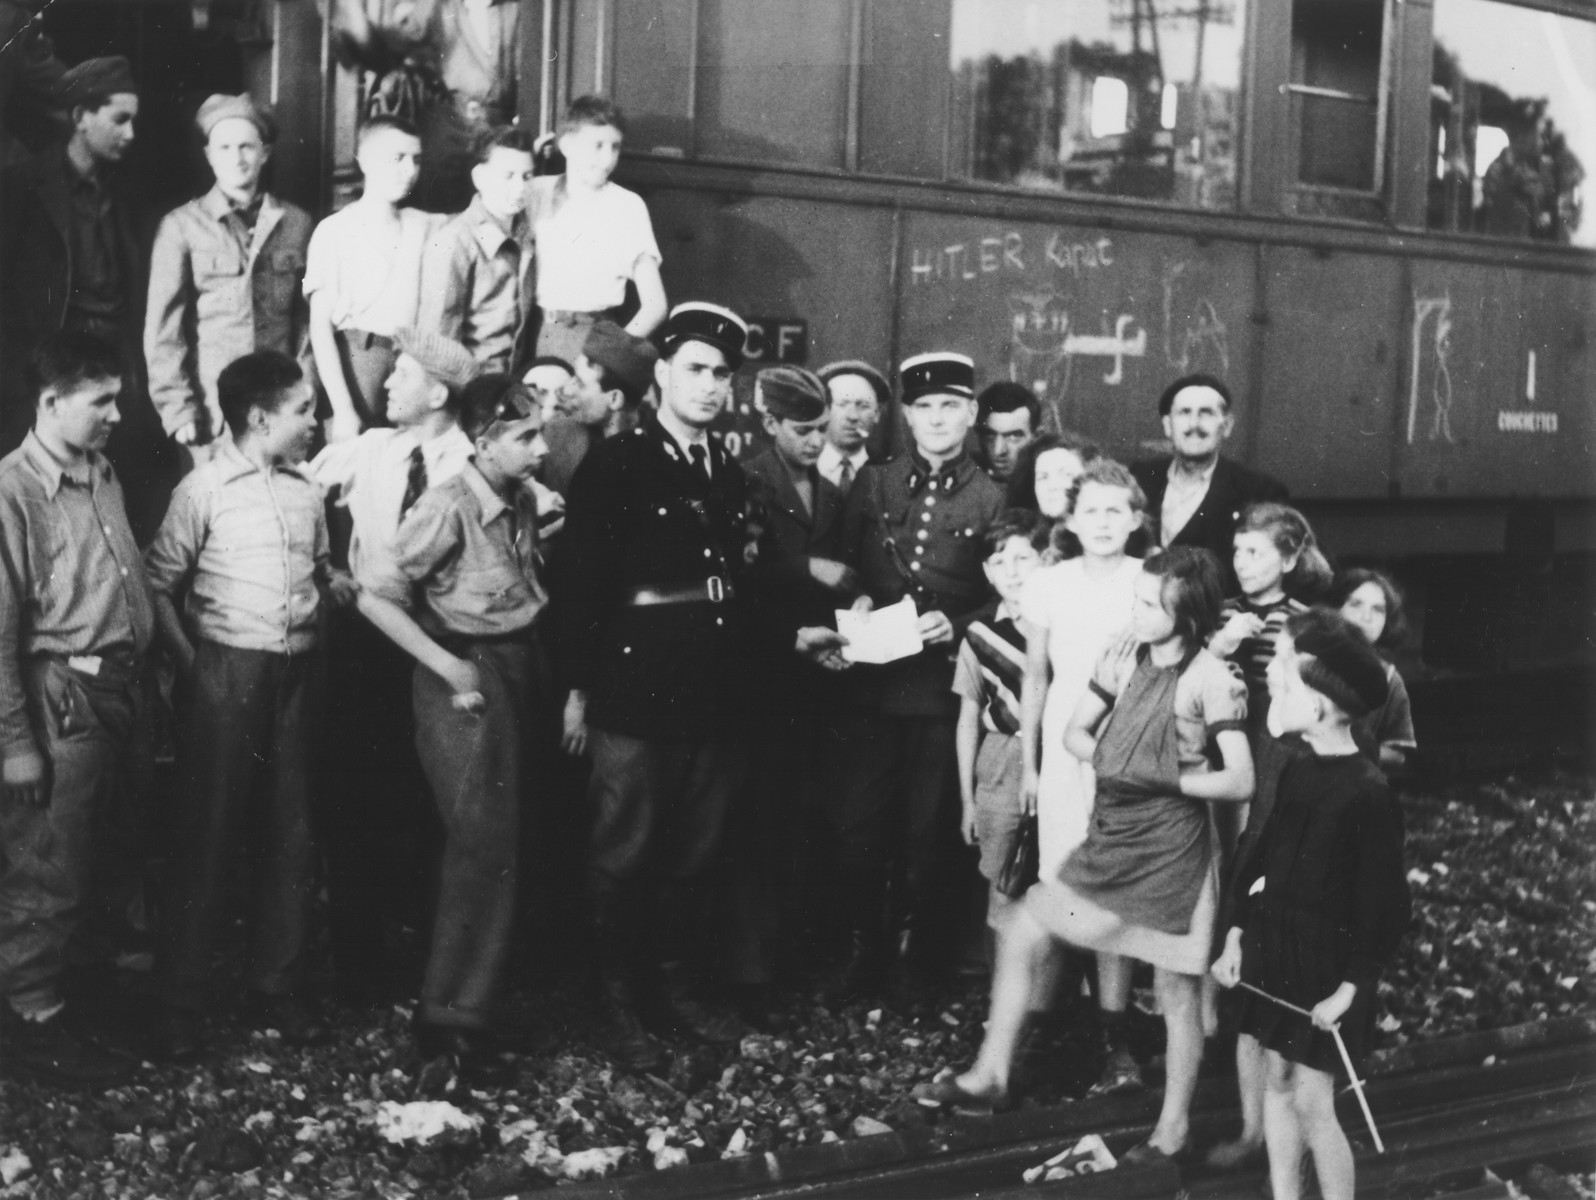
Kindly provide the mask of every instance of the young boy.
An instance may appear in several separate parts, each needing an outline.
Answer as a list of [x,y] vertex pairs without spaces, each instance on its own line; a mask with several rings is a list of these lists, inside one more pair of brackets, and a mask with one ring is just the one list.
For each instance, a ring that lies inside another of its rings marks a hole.
[[565,495],[577,468],[594,444],[635,427],[638,407],[653,385],[658,352],[648,340],[630,334],[605,317],[590,325],[571,376],[558,394],[559,415],[544,427],[550,453],[543,467],[543,480],[553,491]]
[[986,920],[993,929],[1012,901],[994,886],[1013,849],[1023,818],[1020,784],[1023,766],[1021,695],[1026,664],[1026,635],[1018,628],[1020,596],[1025,583],[1039,564],[1048,533],[1039,513],[1009,509],[989,527],[983,538],[985,576],[998,596],[971,618],[958,652],[952,687],[960,699],[956,744],[962,813],[959,830],[966,844],[979,846],[981,875],[991,884]]
[[626,299],[627,283],[634,284],[640,306],[625,327],[629,334],[647,338],[667,316],[667,300],[660,273],[661,257],[645,203],[639,196],[609,181],[619,161],[625,121],[618,107],[600,96],[583,96],[572,102],[558,128],[558,145],[567,165],[564,175],[540,177],[532,183],[530,214],[539,257],[537,303],[543,314],[536,352],[574,362],[595,319],[616,314]]
[[307,312],[300,290],[313,223],[307,212],[264,191],[261,182],[276,139],[275,119],[248,96],[215,94],[206,99],[195,118],[216,183],[207,194],[174,210],[163,219],[152,252],[144,341],[151,397],[166,430],[180,445],[204,447],[225,434],[217,393],[219,372],[236,359],[259,349],[297,355],[306,343]]
[[322,493],[302,466],[315,432],[314,394],[298,365],[279,351],[258,351],[230,363],[217,378],[217,396],[232,439],[178,485],[158,535],[147,554],[160,638],[176,661],[186,702],[180,706],[176,841],[158,972],[167,1011],[162,1031],[166,1052],[177,1059],[197,1052],[196,1013],[205,1005],[211,954],[220,938],[237,840],[257,815],[266,830],[256,885],[247,1013],[295,1042],[312,1043],[322,1034],[300,998],[314,872],[310,805],[312,748],[322,721],[323,664],[317,652],[317,622],[324,589],[331,584]]
[[[422,832],[432,821],[420,766],[415,756],[410,697],[411,660],[356,613],[335,610],[329,625],[329,736],[318,815],[326,859],[333,955],[343,996],[357,1003],[393,999],[408,981],[383,932],[423,921]],[[391,428],[376,428],[326,447],[309,466],[310,476],[331,494],[350,519],[349,568],[359,587],[409,601],[408,588],[397,566],[396,535],[401,521],[426,491],[456,477],[470,461],[473,447],[458,421],[462,391],[478,372],[477,362],[463,346],[440,336],[402,327],[394,331],[393,345],[398,357],[385,386]]]
[[476,193],[467,209],[443,225],[428,243],[422,259],[422,289],[417,327],[459,341],[474,355],[484,371],[515,374],[532,353],[526,339],[533,308],[533,245],[527,211],[527,190],[533,178],[533,140],[526,130],[510,127],[486,134],[480,141],[471,177]]
[[398,116],[379,115],[366,122],[357,134],[356,158],[365,184],[360,199],[321,221],[310,238],[303,288],[310,305],[310,338],[319,380],[332,410],[328,441],[353,437],[366,427],[388,424],[386,384],[398,353],[392,341],[397,330],[415,325],[420,302],[422,253],[440,218],[403,204],[414,187],[420,171],[421,140],[415,128]]
[[66,952],[90,888],[94,850],[115,791],[129,782],[141,707],[140,679],[153,628],[152,606],[142,564],[125,514],[118,479],[101,452],[119,418],[120,362],[117,348],[83,333],[47,337],[34,356],[39,389],[34,427],[20,447],[0,461],[0,757],[3,761],[3,793],[0,797],[0,1024],[8,1070],[67,1085],[110,1085],[128,1076],[134,1064],[84,1041],[64,1006],[59,988]]
[[[418,1047],[425,1059],[447,1054],[480,1065],[498,1048],[488,1028],[499,981],[508,952],[515,908],[520,813],[527,789],[523,734],[549,699],[533,625],[548,601],[540,573],[536,498],[527,485],[544,452],[540,413],[524,386],[504,375],[485,375],[465,386],[460,425],[473,442],[474,458],[455,477],[429,490],[401,522],[394,546],[398,585],[361,591],[359,609],[417,663],[413,688],[416,743],[445,831],[432,938],[415,1025]],[[416,616],[405,610],[407,594],[417,597]]]
[[573,376],[573,366],[560,356],[540,355],[532,360],[522,377],[522,381],[528,388],[537,402],[546,425],[558,413],[560,392]]

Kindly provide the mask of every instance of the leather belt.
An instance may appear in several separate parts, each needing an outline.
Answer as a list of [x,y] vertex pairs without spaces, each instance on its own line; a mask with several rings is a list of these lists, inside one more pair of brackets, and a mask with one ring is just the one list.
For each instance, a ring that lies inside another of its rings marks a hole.
[[733,598],[735,593],[731,584],[717,575],[707,579],[688,584],[635,588],[628,591],[623,601],[624,605],[640,607],[674,604],[695,603],[720,603]]

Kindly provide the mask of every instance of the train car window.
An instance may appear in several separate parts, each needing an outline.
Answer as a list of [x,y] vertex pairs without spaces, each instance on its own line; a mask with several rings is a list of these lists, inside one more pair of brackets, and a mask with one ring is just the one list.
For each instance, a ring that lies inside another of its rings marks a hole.
[[630,151],[684,157],[692,152],[692,74],[695,53],[692,15],[694,0],[654,0],[645,11],[619,23],[615,31],[615,97],[629,119],[626,148]]
[[1027,187],[1137,197],[1207,208],[1230,208],[1235,201],[1245,11],[1242,0],[953,0],[949,42],[952,78],[949,130],[949,173],[959,177]]
[[1431,228],[1596,247],[1596,218],[1585,212],[1582,199],[1589,173],[1596,165],[1596,22],[1484,0],[1437,0],[1434,11],[1430,133],[1432,167],[1428,199],[1428,223]]
[[1285,88],[1291,95],[1298,211],[1317,210],[1345,216],[1380,216],[1383,210],[1376,201],[1384,189],[1384,128],[1389,90],[1388,21],[1389,0],[1294,0],[1292,11],[1291,81]]

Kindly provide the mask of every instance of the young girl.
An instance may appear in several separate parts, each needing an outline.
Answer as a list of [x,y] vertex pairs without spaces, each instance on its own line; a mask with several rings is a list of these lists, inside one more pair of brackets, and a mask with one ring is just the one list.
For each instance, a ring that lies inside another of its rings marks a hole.
[[1151,963],[1167,1030],[1166,1091],[1158,1124],[1148,1140],[1121,1159],[1134,1165],[1174,1158],[1188,1150],[1190,1104],[1201,1058],[1200,981],[1209,964],[1218,888],[1208,802],[1246,800],[1254,784],[1245,731],[1245,690],[1203,646],[1217,624],[1221,595],[1219,564],[1206,551],[1178,546],[1148,559],[1135,579],[1130,635],[1106,650],[1064,736],[1071,753],[1093,762],[1097,780],[1096,813],[1085,839],[1054,877],[1046,876],[1025,895],[1002,931],[986,1036],[975,1064],[965,1074],[917,1089],[917,1099],[963,1109],[1007,1102],[1012,1061],[1029,1010],[1033,977],[1050,960],[1056,940]]
[[[1378,652],[1399,645],[1405,633],[1404,609],[1401,594],[1392,580],[1380,571],[1354,567],[1337,575],[1327,601],[1361,631]],[[1405,768],[1408,754],[1417,748],[1409,698],[1402,676],[1383,654],[1389,694],[1387,701],[1354,724],[1354,734],[1362,748],[1374,758],[1389,777]]]
[[1353,1157],[1334,1110],[1335,1075],[1342,1062],[1329,1029],[1338,1024],[1355,1070],[1373,1025],[1377,975],[1394,950],[1410,914],[1399,811],[1378,769],[1357,748],[1351,724],[1385,702],[1385,667],[1358,632],[1339,615],[1318,609],[1289,619],[1270,666],[1271,724],[1278,733],[1299,733],[1312,753],[1294,758],[1283,770],[1271,823],[1235,878],[1231,893],[1234,916],[1212,975],[1227,987],[1243,981],[1312,1014],[1311,1020],[1251,992],[1241,994],[1241,1029],[1265,1048],[1267,1085],[1263,1122],[1275,1200],[1299,1200],[1302,1155],[1311,1153],[1323,1200],[1351,1200],[1354,1193]]
[[[1256,770],[1258,789],[1252,803],[1216,811],[1222,858],[1222,878],[1229,882],[1233,862],[1247,853],[1268,821],[1275,793],[1274,783],[1291,752],[1267,732],[1269,697],[1266,676],[1277,636],[1289,618],[1305,611],[1331,581],[1332,573],[1305,518],[1291,506],[1266,501],[1245,508],[1235,533],[1233,565],[1242,593],[1224,604],[1222,627],[1208,645],[1211,652],[1237,665],[1247,686],[1249,713],[1248,735]],[[1208,1164],[1223,1169],[1241,1169],[1260,1159],[1263,1151],[1264,1057],[1261,1048],[1244,1033],[1237,1040],[1237,1070],[1242,1129],[1238,1137],[1211,1148]],[[1218,1029],[1217,992],[1210,986],[1205,997],[1205,1025],[1212,1031]]]

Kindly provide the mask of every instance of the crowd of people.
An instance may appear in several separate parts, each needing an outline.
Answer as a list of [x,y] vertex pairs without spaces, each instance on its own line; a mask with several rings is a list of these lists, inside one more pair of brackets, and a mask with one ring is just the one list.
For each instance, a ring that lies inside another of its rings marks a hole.
[[[1351,1195],[1351,1157],[1333,1114],[1334,1024],[1357,1056],[1373,1024],[1376,979],[1407,919],[1399,811],[1385,780],[1415,747],[1403,681],[1378,653],[1401,636],[1400,593],[1377,571],[1334,572],[1282,486],[1224,455],[1235,418],[1225,382],[1202,374],[1174,380],[1157,403],[1171,454],[1125,467],[1079,434],[1045,429],[1036,396],[1007,380],[978,390],[976,363],[953,350],[915,355],[889,375],[866,361],[763,368],[752,381],[766,446],[739,463],[717,434],[749,334],[740,315],[707,299],[668,305],[646,205],[611,180],[625,132],[621,113],[597,96],[574,101],[557,131],[564,174],[536,175],[533,138],[512,126],[479,138],[465,211],[437,216],[406,204],[421,169],[421,138],[402,117],[376,115],[358,133],[363,195],[321,222],[262,189],[276,124],[249,96],[211,96],[196,116],[215,186],[165,217],[146,255],[115,173],[135,135],[139,89],[125,60],[96,58],[62,76],[70,139],[3,175],[4,459],[0,464],[0,1030],[7,1069],[62,1083],[111,1084],[135,1072],[72,1001],[69,964],[112,960],[151,940],[155,1044],[174,1061],[195,1058],[231,904],[248,890],[244,1015],[306,1045],[326,1036],[309,972],[323,884],[333,968],[345,1001],[413,999],[418,1054],[480,1065],[524,1044],[496,1015],[530,874],[565,856],[594,969],[596,1044],[624,1069],[658,1071],[681,1042],[727,1046],[778,1019],[782,994],[803,986],[837,1006],[963,970],[993,972],[992,1012],[979,1058],[966,1073],[924,1087],[922,1104],[988,1110],[1011,1101],[1011,1070],[1028,1034],[1088,988],[1107,1050],[1102,1092],[1140,1083],[1125,1031],[1136,962],[1149,964],[1168,1035],[1164,1111],[1135,1161],[1191,1154],[1187,1115],[1206,1038],[1235,1031],[1244,1128],[1211,1157],[1233,1167],[1270,1149],[1277,1197],[1296,1197],[1305,1149],[1327,1199]],[[175,784],[160,880],[141,876],[152,725],[164,705],[175,715]],[[835,616],[912,604],[914,644],[887,663],[854,662]],[[569,842],[529,856],[523,830],[533,814],[564,806]],[[400,919],[426,928],[425,969],[407,977],[388,934]],[[907,435],[896,458],[871,453],[895,405]]]

